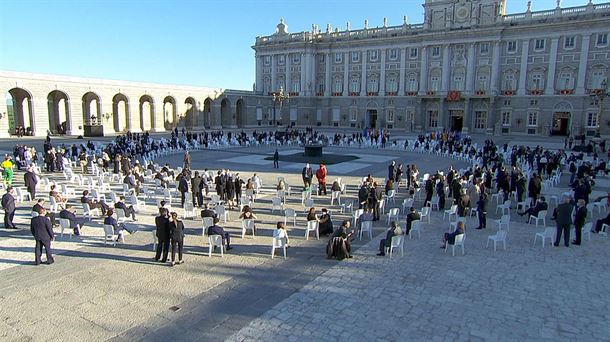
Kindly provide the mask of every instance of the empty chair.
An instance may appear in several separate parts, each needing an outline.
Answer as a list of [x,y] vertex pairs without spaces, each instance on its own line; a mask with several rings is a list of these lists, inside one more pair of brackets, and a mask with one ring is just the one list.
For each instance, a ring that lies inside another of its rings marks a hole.
[[389,190],[386,196],[386,201],[388,202],[392,201],[393,204],[395,204],[395,200],[396,190]]
[[382,198],[382,199],[378,201],[379,211],[380,214],[385,214],[385,199]]
[[502,214],[510,214],[510,212],[511,200],[507,200],[502,204],[498,205],[496,208],[496,214],[500,208]]
[[543,232],[539,232],[535,234],[534,243],[534,247],[538,237],[540,237],[542,241],[542,248],[544,248],[546,243],[547,238],[551,244],[552,243],[556,233],[556,228],[550,227],[546,227],[544,231]]
[[535,216],[531,215],[529,218],[528,223],[531,223],[532,219],[534,219],[536,223],[536,229],[538,226],[538,222],[541,221],[543,222],[543,226],[546,226],[546,218],[547,212],[546,210],[542,210],[537,214],[539,215]]
[[336,200],[339,205],[341,205],[341,199],[340,201],[341,192],[339,191],[332,191],[331,194],[331,200],[330,205],[332,206],[335,200]]
[[430,207],[423,207],[420,213],[420,220],[423,221],[424,219],[425,218],[429,224],[430,222]]
[[242,220],[242,239],[244,238],[248,230],[251,230],[252,232],[252,236],[254,239],[255,233],[255,223],[254,219],[246,219]]
[[400,209],[398,208],[391,208],[388,213],[387,216],[387,223],[389,224],[392,218],[395,218],[397,222],[399,219]]
[[271,258],[273,259],[275,254],[275,250],[278,248],[282,248],[284,255],[284,259],[286,259],[287,250],[287,246],[285,238],[273,237],[271,254]]
[[208,236],[208,240],[209,246],[208,256],[211,257],[214,247],[219,247],[221,257],[224,257],[224,249],[225,249],[222,237],[221,235],[210,235],[212,236]]
[[500,219],[494,220],[495,223],[498,224],[498,228],[499,230],[506,229],[507,231],[510,230],[510,216],[508,215],[502,215]]
[[271,199],[272,203],[271,212],[272,213],[276,210],[284,211],[284,207],[282,201],[280,197],[272,197]]
[[500,230],[494,235],[492,235],[488,236],[488,238],[486,248],[489,247],[489,242],[493,240],[494,248],[494,252],[496,251],[496,247],[498,242],[502,242],[503,244],[504,250],[506,250],[506,243],[507,231],[505,230]]
[[385,248],[388,253],[389,253],[389,257],[392,258],[394,248],[399,248],[401,253],[401,257],[404,256],[404,235],[397,235],[392,237],[390,246]]
[[315,232],[317,238],[319,241],[319,224],[317,220],[311,220],[307,222],[307,225],[305,233],[306,240],[310,239],[309,238],[310,232]]
[[297,227],[296,226],[296,222],[297,214],[295,210],[291,208],[286,208],[284,211],[284,222],[286,226],[289,219],[293,221],[293,226]]
[[229,218],[229,212],[225,209],[224,205],[217,205],[214,210],[219,218],[222,217],[225,223],[226,223]]
[[603,198],[598,202],[593,202],[595,208],[598,208],[598,213],[602,214],[601,213],[601,209],[607,210],[608,206],[608,200],[607,198]]
[[194,207],[192,202],[190,201],[184,203],[184,213],[183,217],[186,219],[187,218],[193,218],[193,220],[196,216],[196,210]]
[[438,195],[434,195],[431,199],[431,200],[426,203],[428,204],[432,211],[436,207],[437,210],[440,210],[440,204],[439,206],[440,200],[440,199]]
[[94,215],[98,216],[100,215],[100,211],[98,208],[90,209],[89,205],[86,203],[82,203],[83,213],[84,211],[84,217],[87,217],[92,220]]
[[413,200],[412,198],[408,198],[403,200],[402,207],[403,214],[410,210],[410,209],[413,205]]
[[345,202],[341,204],[341,208],[340,211],[342,213],[352,212],[353,210],[353,201],[343,201]]
[[368,233],[370,239],[372,240],[373,221],[362,221],[360,225],[359,235],[359,239],[362,240],[362,236],[363,236],[365,232]]
[[[588,238],[589,242],[591,240],[591,236],[592,222],[589,222],[585,224],[582,229],[582,233],[580,234],[584,235],[586,234]],[[574,236],[576,235],[574,232]]]
[[314,200],[311,198],[307,199],[303,202],[303,204],[304,212],[306,212],[311,208],[314,206]]
[[[465,252],[464,250],[465,232],[464,234],[460,234],[455,236],[455,241],[453,245],[451,245],[452,249],[452,256],[455,256],[455,248],[456,246],[460,246],[462,250],[462,252],[463,256]],[[445,252],[447,251],[449,243],[447,241],[445,244]]]
[[354,221],[353,225],[356,226],[357,221],[360,216],[364,213],[364,209],[358,209],[353,212],[353,221]]
[[172,201],[172,197],[170,189],[165,188],[164,190],[163,188],[163,197],[166,203],[171,206]]
[[454,215],[457,216],[457,205],[455,204],[451,206],[450,209],[446,210],[444,210],[443,216],[443,220],[444,220],[446,213],[449,217],[449,221],[451,221],[451,217]]
[[27,191],[18,187],[14,187],[15,191],[16,199],[16,201],[20,202],[24,202],[27,198],[28,202],[32,200],[31,194]]

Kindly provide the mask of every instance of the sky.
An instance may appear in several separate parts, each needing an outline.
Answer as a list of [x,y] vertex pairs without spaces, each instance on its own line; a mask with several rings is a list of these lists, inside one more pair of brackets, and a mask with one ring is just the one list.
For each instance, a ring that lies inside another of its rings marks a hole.
[[[315,23],[324,31],[327,23],[345,30],[348,20],[353,29],[361,29],[368,18],[369,27],[383,26],[383,18],[387,17],[389,26],[402,24],[403,16],[407,15],[410,23],[423,23],[423,0],[145,0],[0,0],[0,70],[6,70],[158,83],[217,87],[228,89],[251,90],[255,77],[254,45],[256,36],[272,35],[280,18],[284,18],[290,32],[307,31]],[[507,0],[507,13],[525,12],[527,0]],[[555,8],[557,0],[533,0],[533,10],[543,10]],[[562,7],[585,5],[588,0],[562,0]]]

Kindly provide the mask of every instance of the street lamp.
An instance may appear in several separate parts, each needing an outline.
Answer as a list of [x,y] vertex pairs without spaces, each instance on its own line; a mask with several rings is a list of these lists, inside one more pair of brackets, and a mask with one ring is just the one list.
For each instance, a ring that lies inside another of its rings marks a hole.
[[[272,93],[273,109],[273,121],[277,126],[281,125],[281,113],[282,105],[284,101],[289,100],[289,95],[285,93],[283,87],[280,87],[280,88],[279,92],[276,92]],[[279,115],[276,114],[276,105],[279,105]]]
[[601,118],[602,120],[603,109],[603,105],[604,101],[607,96],[610,96],[610,91],[608,88],[608,83],[606,79],[604,79],[601,83],[601,87],[598,89],[594,89],[591,95],[592,98],[596,101],[597,101],[598,107],[598,111],[597,118],[596,122],[598,127],[601,125],[599,125]]

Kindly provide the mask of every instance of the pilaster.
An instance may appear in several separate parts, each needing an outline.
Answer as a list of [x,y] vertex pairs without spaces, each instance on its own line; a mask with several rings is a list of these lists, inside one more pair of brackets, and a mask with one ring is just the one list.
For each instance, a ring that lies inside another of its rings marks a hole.
[[422,60],[421,64],[421,68],[419,91],[420,89],[419,94],[421,95],[425,95],[428,90],[428,76],[429,78],[428,72],[429,68],[428,61],[428,50],[426,46],[423,46],[421,49]]
[[444,94],[445,93],[449,90],[449,86],[450,84],[449,79],[451,74],[450,61],[450,46],[448,45],[444,45],[443,47],[442,66],[442,71],[441,90]]
[[491,83],[490,87],[492,95],[497,95],[499,91],[499,77],[501,68],[500,51],[500,42],[496,41],[493,46],[493,52],[491,72]]
[[555,80],[556,68],[557,58],[558,44],[559,38],[552,38],[551,41],[549,66],[548,70],[545,90],[545,94],[549,95],[553,95],[555,87]]
[[381,51],[381,63],[380,67],[379,88],[379,95],[385,95],[386,75],[386,57],[387,49],[383,48]]
[[361,80],[361,84],[360,95],[362,96],[366,96],[367,94],[367,86],[366,82],[367,78],[367,63],[368,55],[366,50],[363,50],[361,55],[362,61]]
[[581,49],[580,53],[579,66],[577,78],[576,93],[578,95],[585,95],[585,84],[587,72],[588,60],[590,43],[591,35],[582,35]]
[[406,68],[405,68],[407,48],[403,48],[401,49],[400,50],[400,67],[398,94],[403,95],[405,94],[405,76]]
[[529,45],[530,41],[527,39],[523,41],[522,48],[521,62],[519,74],[519,81],[517,95],[522,96],[526,96],[527,80],[528,65]]

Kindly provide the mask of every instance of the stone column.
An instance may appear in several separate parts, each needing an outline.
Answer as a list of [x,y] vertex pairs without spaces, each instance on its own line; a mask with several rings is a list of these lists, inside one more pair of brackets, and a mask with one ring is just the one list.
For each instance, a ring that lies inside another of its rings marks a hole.
[[[101,120],[103,127],[104,131],[104,135],[114,134],[115,132],[114,126],[113,107],[112,97],[109,96],[105,97],[101,96],[100,101],[102,120]],[[108,120],[106,117],[107,112],[109,115]]]
[[366,82],[367,78],[367,63],[368,55],[366,50],[365,50],[363,51],[362,52],[362,59],[361,82],[361,86],[360,95],[362,96],[366,96],[367,94],[367,86]]
[[403,48],[401,49],[400,50],[400,66],[399,73],[400,71],[399,78],[398,95],[402,96],[405,95],[405,75],[406,67],[405,69],[406,59],[407,48]]
[[496,41],[493,46],[493,52],[491,74],[491,81],[490,90],[493,95],[497,95],[499,90],[499,77],[501,69],[500,50],[500,44]]
[[[10,136],[9,129],[9,120],[8,116],[9,116],[7,108],[4,106],[0,108],[0,113],[4,113],[2,118],[0,120],[0,138],[7,138]],[[8,89],[3,87],[1,88],[0,89],[0,94],[6,94],[8,93]]]
[[[31,107],[34,119],[32,124],[32,128],[35,136],[39,136],[42,137],[46,136],[48,130],[50,126],[49,120],[48,109],[48,105],[47,94],[43,93],[32,92]],[[27,116],[27,113],[23,114]]]
[[273,92],[277,91],[277,59],[275,55],[271,55],[271,87],[270,91]]
[[381,50],[381,58],[380,73],[378,91],[379,91],[379,95],[383,96],[385,95],[386,75],[386,69],[385,71],[386,65],[386,54],[387,50],[385,48]]
[[347,53],[343,53],[344,63],[344,71],[343,90],[343,96],[348,96],[349,94],[349,53],[345,52]]
[[293,90],[291,82],[291,69],[290,71],[291,65],[290,54],[286,53],[284,57],[285,63],[285,85],[286,89],[284,89],[286,93],[292,92]]
[[301,76],[300,80],[301,86],[300,88],[304,95],[305,94],[307,86],[307,59],[306,57],[307,55],[304,51],[301,55]]
[[441,90],[444,94],[445,93],[449,90],[450,84],[451,70],[450,65],[450,46],[446,44],[443,48],[442,72],[442,81]]
[[421,95],[425,95],[428,90],[428,69],[429,71],[428,64],[428,50],[426,46],[423,46],[421,50],[422,59],[421,64],[420,70],[421,70],[419,86],[419,94]]
[[462,133],[467,134],[471,132],[471,127],[474,127],[473,118],[473,116],[471,112],[471,102],[469,98],[466,98],[464,104],[464,111],[463,124]]
[[466,94],[473,94],[475,90],[474,87],[474,81],[476,72],[475,69],[475,44],[471,43],[468,47],[468,55],[466,76]]
[[256,62],[256,74],[255,83],[256,81],[255,87],[255,91],[259,92],[263,91],[263,63],[262,59],[263,57],[259,55],[257,55],[255,60]]
[[589,53],[590,41],[591,36],[590,35],[583,35],[582,40],[579,65],[576,88],[576,95],[585,95],[585,83],[587,72],[588,57]]
[[545,95],[554,95],[555,85],[555,80],[556,68],[557,58],[558,44],[559,38],[551,38],[551,42],[549,66],[545,90]]
[[82,100],[76,96],[72,96],[69,105],[70,110],[69,115],[69,125],[67,135],[82,135],[84,132],[83,111]]
[[329,52],[325,53],[325,79],[324,96],[330,96],[331,94],[331,63],[330,59],[331,57]]
[[521,62],[520,66],[519,81],[517,95],[522,96],[526,96],[527,82],[528,63],[529,45],[529,39],[523,40],[522,49]]

